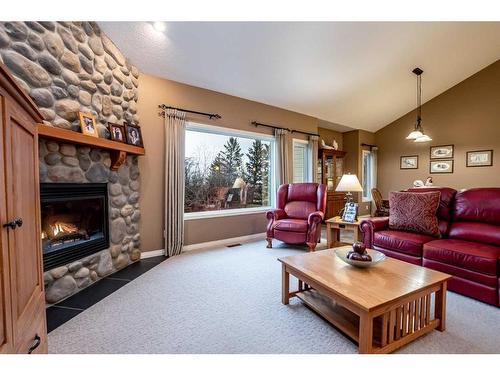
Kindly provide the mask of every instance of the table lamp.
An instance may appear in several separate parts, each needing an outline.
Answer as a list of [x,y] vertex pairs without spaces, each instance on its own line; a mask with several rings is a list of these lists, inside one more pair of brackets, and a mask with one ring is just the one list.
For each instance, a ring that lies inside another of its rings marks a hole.
[[336,189],[337,192],[346,192],[346,203],[345,207],[341,210],[340,214],[345,221],[355,221],[357,218],[357,204],[354,203],[352,192],[362,192],[363,189],[356,175],[350,174],[344,174],[341,179]]

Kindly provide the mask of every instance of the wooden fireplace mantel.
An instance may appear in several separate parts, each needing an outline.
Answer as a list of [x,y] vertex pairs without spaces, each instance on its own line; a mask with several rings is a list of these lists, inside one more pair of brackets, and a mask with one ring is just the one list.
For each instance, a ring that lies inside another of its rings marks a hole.
[[51,139],[67,143],[72,143],[110,151],[111,165],[110,169],[114,171],[118,169],[124,162],[127,154],[136,155],[145,155],[145,151],[143,147],[135,146],[103,138],[99,138],[68,130],[42,124],[38,124],[38,131],[39,137]]

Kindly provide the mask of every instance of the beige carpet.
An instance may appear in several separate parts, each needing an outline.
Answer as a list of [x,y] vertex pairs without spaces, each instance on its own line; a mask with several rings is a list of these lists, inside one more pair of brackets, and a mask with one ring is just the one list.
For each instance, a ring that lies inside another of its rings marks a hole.
[[[54,353],[357,353],[357,347],[334,328],[295,299],[286,307],[280,301],[281,269],[277,257],[300,253],[303,249],[280,245],[271,250],[265,248],[265,240],[236,247],[190,252],[167,260],[53,331],[49,335],[49,352]],[[398,353],[500,353],[500,309],[453,293],[448,292],[447,332],[434,331],[401,349]]]

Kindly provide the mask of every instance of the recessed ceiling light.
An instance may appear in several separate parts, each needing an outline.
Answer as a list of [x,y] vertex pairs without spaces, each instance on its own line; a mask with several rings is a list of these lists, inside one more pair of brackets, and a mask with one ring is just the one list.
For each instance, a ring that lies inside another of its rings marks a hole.
[[163,32],[166,30],[166,26],[165,22],[157,21],[155,22],[153,22],[153,26],[156,31]]

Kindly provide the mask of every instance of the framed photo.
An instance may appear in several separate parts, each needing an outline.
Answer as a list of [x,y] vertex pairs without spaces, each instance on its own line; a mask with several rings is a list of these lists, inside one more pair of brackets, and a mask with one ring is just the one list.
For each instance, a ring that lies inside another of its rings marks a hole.
[[95,117],[92,113],[79,112],[80,126],[83,134],[90,135],[90,136],[99,137],[97,130],[95,118]]
[[432,161],[431,159],[430,164],[430,173],[433,174],[439,174],[437,173],[444,174],[453,173],[454,161],[452,160],[442,160]]
[[134,145],[139,147],[143,147],[143,141],[141,132],[140,127],[133,125],[125,124],[126,139],[128,144]]
[[111,140],[117,141],[120,142],[127,143],[126,140],[125,126],[109,122],[108,121],[108,126],[110,133]]
[[479,150],[477,151],[468,151],[466,154],[466,167],[478,167],[493,166],[493,150]]
[[430,149],[430,159],[440,159],[453,158],[454,156],[454,145],[442,145],[438,146],[431,146]]
[[346,222],[352,222],[356,221],[358,212],[358,204],[353,202],[349,202],[345,204],[345,206],[344,211],[342,216],[342,220]]
[[400,169],[418,169],[418,155],[413,155],[409,156],[401,156],[400,159]]

